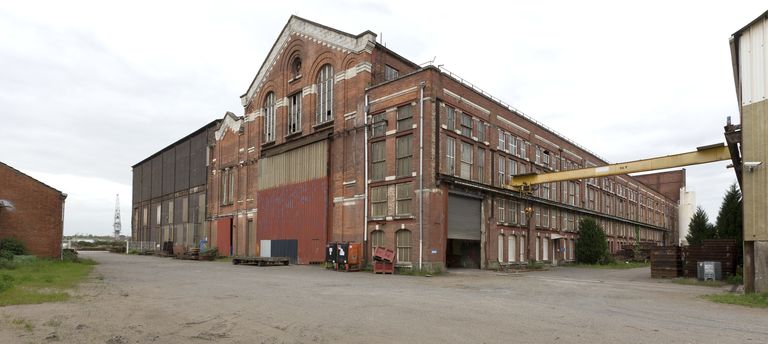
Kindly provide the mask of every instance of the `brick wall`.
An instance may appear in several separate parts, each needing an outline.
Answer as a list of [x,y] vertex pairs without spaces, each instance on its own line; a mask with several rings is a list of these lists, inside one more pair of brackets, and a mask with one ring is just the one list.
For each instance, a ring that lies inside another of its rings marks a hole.
[[60,258],[63,229],[64,194],[0,162],[0,199],[11,201],[15,209],[11,212],[6,208],[0,208],[0,238],[14,237],[22,240],[29,251],[36,256],[56,258]]

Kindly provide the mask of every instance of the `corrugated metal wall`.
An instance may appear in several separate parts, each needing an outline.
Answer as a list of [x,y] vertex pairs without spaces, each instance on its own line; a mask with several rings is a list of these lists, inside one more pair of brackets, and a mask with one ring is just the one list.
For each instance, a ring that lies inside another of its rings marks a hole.
[[327,154],[327,141],[321,141],[281,154],[259,160],[260,169],[258,190],[264,190],[279,186],[306,181],[319,178],[326,176],[328,163]]
[[328,207],[328,186],[327,171],[328,157],[326,141],[322,141],[281,154],[260,160],[259,193],[258,191],[259,209],[257,218],[258,240],[298,240],[298,263],[303,264],[324,261],[323,245],[326,241],[326,230]]
[[768,240],[768,200],[765,195],[768,195],[768,160],[768,139],[766,135],[768,131],[768,101],[763,101],[742,107],[742,132],[743,138],[742,154],[745,162],[763,162],[763,164],[752,170],[745,169],[743,173],[743,189],[744,207],[743,211],[744,217],[744,240]]
[[768,21],[764,18],[757,21],[744,31],[739,38],[739,72],[742,101],[742,105],[746,105],[766,100],[766,84],[768,80],[768,54],[766,51],[768,48],[767,42],[768,36]]

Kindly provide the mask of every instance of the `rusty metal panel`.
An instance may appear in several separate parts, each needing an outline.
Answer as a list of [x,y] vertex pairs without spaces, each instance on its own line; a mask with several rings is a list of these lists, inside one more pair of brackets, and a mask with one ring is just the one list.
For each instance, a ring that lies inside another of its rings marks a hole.
[[324,258],[323,246],[317,244],[327,242],[326,230],[328,207],[328,182],[326,177],[306,181],[259,191],[258,195],[259,203],[259,214],[257,218],[258,240],[298,240],[298,264],[304,264],[315,262],[322,262]]
[[202,185],[206,183],[206,158],[207,140],[206,131],[190,138],[190,187]]
[[768,195],[768,151],[768,115],[768,101],[762,101],[742,107],[742,134],[743,142],[742,147],[743,161],[747,164],[751,162],[763,162],[759,166],[752,168],[745,168],[743,172],[743,189],[744,241],[757,241],[768,240],[768,200],[765,195]]
[[215,247],[219,250],[219,255],[226,256],[231,255],[232,249],[232,217],[227,217],[225,218],[221,218],[216,220],[216,238]]
[[190,188],[189,180],[190,158],[190,140],[186,140],[179,143],[175,148],[175,157],[176,161],[175,166],[175,191],[182,191]]
[[174,170],[175,160],[174,149],[170,149],[162,153],[161,157],[162,161],[162,194],[169,194],[174,192]]
[[260,159],[259,164],[260,171],[259,176],[259,190],[264,190],[284,185],[303,182],[323,177],[327,175],[328,159],[327,155],[328,149],[328,142],[324,140],[308,145],[274,156]]

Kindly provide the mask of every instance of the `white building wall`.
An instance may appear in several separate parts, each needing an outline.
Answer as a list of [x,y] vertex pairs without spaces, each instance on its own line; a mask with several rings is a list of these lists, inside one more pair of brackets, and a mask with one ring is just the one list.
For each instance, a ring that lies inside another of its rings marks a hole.
[[680,189],[680,199],[678,207],[678,216],[679,240],[678,245],[687,245],[686,237],[689,233],[688,229],[691,218],[695,212],[696,206],[695,192],[687,190],[685,186]]

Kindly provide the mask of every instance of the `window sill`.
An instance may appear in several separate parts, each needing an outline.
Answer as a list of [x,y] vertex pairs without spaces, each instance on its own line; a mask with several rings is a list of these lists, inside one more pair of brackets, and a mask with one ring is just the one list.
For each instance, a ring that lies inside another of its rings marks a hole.
[[328,121],[317,124],[312,127],[314,130],[318,130],[325,129],[325,128],[333,126],[334,121],[333,120],[333,119],[328,120]]
[[290,84],[295,82],[301,79],[302,77],[302,75],[300,74],[298,75],[296,75],[292,78],[288,80],[289,85]]
[[298,132],[291,133],[285,136],[284,137],[284,138],[286,141],[289,140],[296,138],[302,135],[302,132],[300,131],[296,131]]
[[274,140],[272,141],[266,142],[261,145],[261,147],[265,147],[264,148],[268,147],[273,146],[275,145],[275,141]]

